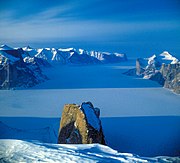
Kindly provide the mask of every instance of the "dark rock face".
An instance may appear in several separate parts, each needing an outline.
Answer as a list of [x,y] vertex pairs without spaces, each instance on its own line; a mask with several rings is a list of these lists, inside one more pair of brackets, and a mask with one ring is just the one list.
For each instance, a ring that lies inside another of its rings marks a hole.
[[180,94],[180,64],[179,62],[174,64],[166,64],[164,63],[160,64],[160,62],[156,61],[155,63],[146,65],[148,64],[144,64],[143,60],[140,58],[136,60],[136,68],[128,70],[128,71],[124,73],[125,75],[132,76],[138,76],[158,82],[158,83],[166,88],[167,88],[178,94]]
[[164,77],[163,76],[160,72],[155,72],[157,73],[152,74],[150,78],[149,79],[157,82],[161,85],[163,86],[165,81]]
[[144,69],[145,65],[144,66],[143,62],[141,58],[137,58],[139,59],[136,59],[136,67],[132,69],[130,69],[126,72],[122,73],[129,76],[143,76],[143,75],[145,71],[145,67]]
[[0,89],[9,89],[19,87],[24,87],[26,88],[31,87],[35,85],[48,79],[42,72],[39,66],[35,61],[27,63],[25,62],[24,61],[22,56],[25,55],[26,55],[22,49],[16,49],[18,50],[12,49],[14,50],[0,50]]
[[97,58],[93,57],[90,56],[86,54],[82,54],[80,55],[76,52],[74,51],[72,56],[70,57],[69,58],[69,63],[78,64],[83,64],[81,63],[86,64],[97,64],[101,63]]
[[106,53],[102,53],[103,60],[100,62],[105,63],[116,63],[124,61],[127,61],[127,58],[126,54],[122,54],[122,56],[119,56],[114,53],[110,54],[112,55],[107,55]]
[[64,106],[64,108],[61,119],[58,139],[58,143],[61,144],[89,144],[94,143],[105,144],[105,141],[101,123],[100,118],[99,120],[100,111],[98,108],[94,108],[92,104],[93,103],[87,102],[86,103],[82,103],[81,106],[74,104],[68,104]]
[[176,93],[180,94],[180,64],[178,63],[176,64],[169,64],[167,65],[163,64],[160,71],[163,76],[165,80],[164,87],[172,90]]
[[134,69],[129,69],[129,70],[123,73],[124,74],[128,76],[136,76],[136,68],[132,68]]
[[150,70],[148,67],[148,69],[144,71],[143,75],[145,76],[149,76],[149,79],[157,82],[164,87],[169,89],[178,94],[180,94],[180,65],[179,63],[173,64],[164,64],[164,62],[160,68],[161,69],[158,69],[154,68]]
[[141,59],[142,58],[138,58],[136,61],[136,75],[140,76],[141,75],[143,74],[145,70],[144,67],[143,63]]

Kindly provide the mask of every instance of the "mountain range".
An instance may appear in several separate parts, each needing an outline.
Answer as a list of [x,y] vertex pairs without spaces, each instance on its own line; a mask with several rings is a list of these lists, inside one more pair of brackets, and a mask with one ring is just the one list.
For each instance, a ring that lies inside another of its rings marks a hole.
[[67,49],[59,48],[60,49],[52,48],[42,48],[36,49],[29,46],[21,48],[12,48],[6,45],[1,45],[0,48],[0,89],[8,89],[12,88],[23,87],[27,88],[48,80],[48,78],[43,72],[43,67],[50,67],[55,64],[64,65],[84,65],[101,64],[116,63],[124,61],[127,61],[127,57],[125,54],[93,51],[87,51],[83,49],[65,48]]

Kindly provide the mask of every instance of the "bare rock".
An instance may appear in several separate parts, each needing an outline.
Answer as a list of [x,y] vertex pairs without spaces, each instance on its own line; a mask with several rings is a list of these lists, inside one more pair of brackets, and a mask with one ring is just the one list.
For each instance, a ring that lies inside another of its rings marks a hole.
[[149,79],[157,82],[161,85],[163,86],[165,82],[165,80],[162,74],[158,71],[157,72],[151,75]]
[[49,80],[48,79],[43,73],[39,65],[41,63],[36,62],[38,61],[40,62],[39,59],[34,60],[31,62],[24,62],[23,57],[23,56],[27,54],[21,49],[15,49],[11,50],[0,50],[0,89],[12,89],[20,87],[28,88],[29,87],[35,86],[35,85],[45,81],[45,80]]
[[162,73],[165,79],[164,87],[170,89],[174,91],[175,93],[180,94],[180,64],[178,63],[176,64],[174,64],[162,65],[161,69],[161,73]]
[[136,75],[141,76],[143,74],[145,70],[144,71],[144,66],[143,62],[141,58],[138,58],[136,61]]
[[100,111],[98,108],[94,108],[91,102],[85,102],[81,104],[81,106],[74,104],[68,104],[64,106],[64,108],[61,119],[58,139],[58,143],[61,144],[89,144],[94,143],[105,144],[105,141],[101,123],[100,118],[99,120]]

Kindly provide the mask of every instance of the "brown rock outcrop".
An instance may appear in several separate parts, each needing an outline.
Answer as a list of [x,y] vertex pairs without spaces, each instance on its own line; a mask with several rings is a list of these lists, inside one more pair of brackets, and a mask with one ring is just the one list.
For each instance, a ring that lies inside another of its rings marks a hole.
[[92,104],[93,103],[87,102],[86,103],[82,103],[81,106],[74,104],[68,104],[64,106],[64,108],[61,119],[58,139],[58,143],[61,144],[89,144],[94,143],[105,144],[105,141],[101,123],[100,118],[99,120],[100,111],[98,108],[94,108]]

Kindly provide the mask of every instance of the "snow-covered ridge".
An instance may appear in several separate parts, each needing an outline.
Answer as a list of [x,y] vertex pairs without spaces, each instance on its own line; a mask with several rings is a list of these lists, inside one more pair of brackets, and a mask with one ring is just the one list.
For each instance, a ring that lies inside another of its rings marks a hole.
[[8,61],[12,63],[16,62],[20,60],[20,58],[14,56],[7,53],[3,51],[1,51],[0,56],[0,64],[4,64],[2,63],[7,62],[7,57],[8,59]]
[[161,56],[162,58],[162,60],[169,61],[171,61],[171,64],[175,64],[179,62],[179,60],[171,55],[171,54],[166,51],[165,51],[158,56]]
[[172,65],[179,64],[180,62],[176,57],[172,56],[169,52],[165,51],[164,52],[158,55],[154,55],[148,58],[141,59],[137,59],[139,60],[140,67],[144,69],[146,73],[145,72],[144,78],[147,79],[145,78],[149,79],[152,75],[153,74],[157,72],[161,69],[162,64],[166,64],[166,65],[170,64]]
[[15,50],[22,49],[20,50],[24,52],[23,53],[22,57],[27,59],[23,60],[29,62],[30,57],[33,58],[33,57],[40,58],[49,62],[50,63],[69,64],[92,64],[111,63],[115,63],[128,60],[125,54],[117,53],[102,52],[96,51],[87,51],[83,49],[67,48],[40,48],[36,49],[29,46],[21,48],[12,48],[6,45],[1,45],[0,48],[0,52],[3,51]]
[[152,70],[152,68],[156,69],[160,69],[160,68],[163,63],[166,64],[175,64],[180,63],[179,59],[174,56],[172,56],[169,52],[165,51],[160,54],[158,55],[155,54],[148,58],[139,58],[137,59],[141,67],[142,68],[147,69],[151,68]]
[[42,143],[35,141],[10,140],[8,139],[1,139],[0,142],[0,159],[5,162],[123,162],[121,163],[138,162],[142,163],[145,162],[162,162],[166,163],[173,162],[179,162],[180,158],[178,157],[169,157],[163,156],[151,158],[142,158],[137,155],[132,154],[128,153],[119,153],[115,150],[114,150],[109,147],[103,145],[97,144],[70,145],[64,144],[54,144]]
[[30,47],[26,47],[27,52],[25,51],[21,48],[11,48],[6,45],[2,45],[1,47],[0,45],[0,74],[1,78],[0,83],[0,89],[9,89],[17,87],[24,87],[26,88],[31,87],[42,82],[43,82],[48,79],[46,75],[44,75],[41,69],[41,66],[46,67],[49,65],[46,60],[42,60],[41,58],[31,57],[34,55],[28,52],[31,52]]
[[144,58],[145,61],[146,59],[148,63],[147,67],[149,65],[155,64],[156,65],[160,65],[160,67],[162,63],[169,64],[173,64],[180,63],[178,59],[170,54],[169,52],[165,51],[164,52],[158,55],[155,55],[155,54],[152,56],[148,58]]
[[149,79],[157,82],[161,85],[173,91],[178,94],[180,94],[180,60],[170,54],[169,52],[165,51],[164,52],[158,55],[154,55],[148,58],[138,58],[136,61],[136,68],[130,70],[124,73],[125,74],[131,76],[136,76],[136,75],[144,78],[145,79]]
[[0,50],[12,50],[14,49],[6,45],[1,45],[0,48]]
[[[7,89],[24,86],[25,87],[30,87],[45,81],[49,78],[43,73],[45,67],[50,67],[55,64],[65,65],[69,64],[82,65],[103,64],[108,63],[116,63],[128,60],[125,54],[113,53],[97,52],[93,51],[89,52],[83,49],[65,48],[67,49],[59,48],[60,49],[52,48],[42,48],[36,49],[29,46],[21,48],[12,48],[6,45],[0,45],[0,75],[3,77],[0,81],[0,89]],[[98,55],[95,54],[98,53]]]
[[[44,59],[51,63],[54,62],[62,64],[92,64],[109,63],[113,63],[117,62],[126,61],[127,59],[127,58],[125,54],[115,53],[104,52],[94,51],[87,51],[83,49],[67,48],[42,48],[36,49],[29,46],[22,48],[25,53],[30,57],[35,57]],[[2,49],[5,46],[7,45],[3,45]],[[5,48],[8,49],[10,49],[9,48]]]

